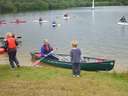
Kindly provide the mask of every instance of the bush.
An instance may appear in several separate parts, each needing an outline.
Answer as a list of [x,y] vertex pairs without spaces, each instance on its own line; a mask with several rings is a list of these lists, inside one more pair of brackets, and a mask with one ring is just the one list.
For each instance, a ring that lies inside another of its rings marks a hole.
[[18,11],[26,11],[39,10],[48,10],[48,4],[46,2],[40,1],[36,1],[38,2],[27,2],[29,3],[21,2],[23,3],[16,2],[15,5],[16,6]]
[[[76,7],[91,6],[92,4],[92,0],[0,0],[0,13],[13,12],[27,11],[40,10],[56,9],[62,9],[72,7]],[[128,0],[95,0],[95,4],[99,6],[114,5],[128,5]]]
[[0,13],[5,13],[12,12],[16,12],[17,10],[17,9],[12,2],[1,1],[0,4]]

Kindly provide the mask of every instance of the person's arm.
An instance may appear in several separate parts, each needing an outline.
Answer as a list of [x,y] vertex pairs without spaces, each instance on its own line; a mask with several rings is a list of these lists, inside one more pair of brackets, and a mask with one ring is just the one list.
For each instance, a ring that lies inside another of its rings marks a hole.
[[80,49],[80,62],[82,58],[82,56],[81,58],[82,53]]
[[41,47],[41,56],[44,56],[44,49],[45,48]]
[[80,52],[80,57],[81,55],[82,54],[80,49],[79,48]]
[[71,48],[70,53],[70,59],[72,63],[73,61],[73,50]]
[[52,45],[48,44],[49,51],[53,51],[53,47],[50,46]]
[[15,40],[16,46],[20,45],[19,44],[17,40]]
[[53,51],[53,47],[50,47],[50,51]]

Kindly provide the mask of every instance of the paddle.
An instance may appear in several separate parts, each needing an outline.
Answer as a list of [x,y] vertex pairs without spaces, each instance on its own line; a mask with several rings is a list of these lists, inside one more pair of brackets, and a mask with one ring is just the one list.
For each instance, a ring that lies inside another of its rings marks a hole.
[[[15,37],[18,39],[23,38],[21,36],[17,36],[19,37]],[[5,39],[5,37],[0,37],[0,39]]]
[[53,53],[53,50],[46,55],[33,63],[33,65],[39,65],[41,61]]

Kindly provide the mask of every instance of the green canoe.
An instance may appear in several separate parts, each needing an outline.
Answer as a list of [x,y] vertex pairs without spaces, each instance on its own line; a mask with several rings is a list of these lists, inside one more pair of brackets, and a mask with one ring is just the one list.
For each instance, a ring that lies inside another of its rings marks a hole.
[[[90,71],[109,71],[113,69],[115,62],[114,60],[110,60],[97,58],[89,57],[82,57],[80,64],[81,70]],[[41,62],[44,63],[56,66],[56,67],[69,68],[71,69],[72,67],[72,63],[70,61],[70,57],[69,55],[61,54],[57,54],[55,55],[59,60],[48,59],[46,58],[42,59]],[[36,51],[32,51],[31,54],[32,58],[35,60],[37,60],[41,58],[41,57],[36,56],[40,53]]]

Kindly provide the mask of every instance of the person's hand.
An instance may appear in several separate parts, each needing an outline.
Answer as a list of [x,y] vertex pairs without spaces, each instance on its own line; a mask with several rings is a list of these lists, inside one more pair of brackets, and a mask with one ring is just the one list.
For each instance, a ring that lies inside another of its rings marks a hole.
[[58,48],[54,48],[53,50],[58,50]]
[[6,37],[5,39],[4,37],[4,41],[7,41]]

